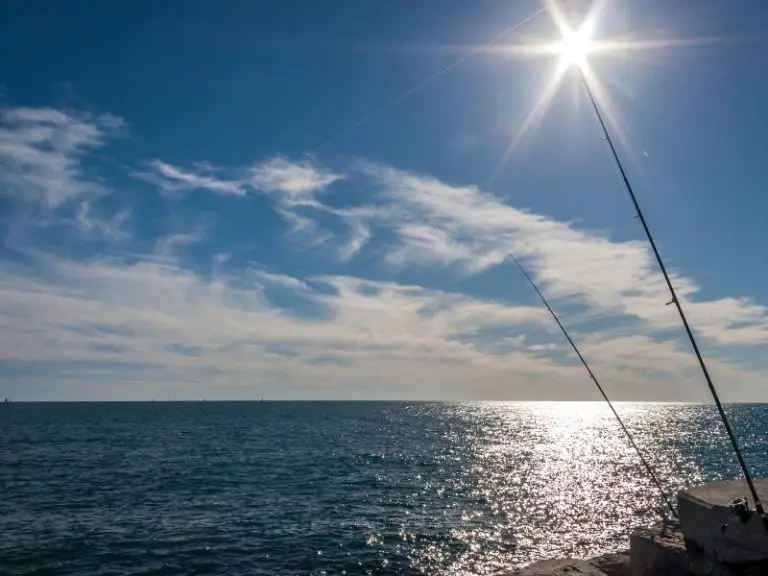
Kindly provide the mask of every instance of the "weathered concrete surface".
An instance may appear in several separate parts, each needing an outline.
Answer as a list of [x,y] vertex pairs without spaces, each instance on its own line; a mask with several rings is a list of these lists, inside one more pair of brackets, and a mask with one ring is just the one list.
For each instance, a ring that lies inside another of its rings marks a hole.
[[730,570],[717,563],[710,557],[698,550],[687,548],[683,534],[678,527],[673,526],[665,529],[660,528],[648,529],[638,529],[630,536],[630,554],[631,576],[733,576]]
[[682,533],[678,530],[667,530],[639,528],[630,535],[630,559],[632,571],[632,576],[659,576],[683,574],[687,574],[691,560],[685,545]]
[[[678,495],[680,522],[685,538],[721,562],[734,564],[753,563],[768,561],[768,532],[757,514],[753,513],[748,522],[744,523],[730,511],[729,504],[733,498],[746,497],[752,511],[755,506],[745,481],[731,481],[710,483],[680,491]],[[758,493],[764,501],[768,501],[768,478],[755,479],[755,485]]]
[[608,554],[589,559],[588,562],[609,576],[631,576],[630,558],[629,551],[627,552]]
[[514,572],[513,575],[518,576],[606,576],[606,573],[586,561],[571,559],[560,559],[558,560],[547,560],[535,563],[525,568]]

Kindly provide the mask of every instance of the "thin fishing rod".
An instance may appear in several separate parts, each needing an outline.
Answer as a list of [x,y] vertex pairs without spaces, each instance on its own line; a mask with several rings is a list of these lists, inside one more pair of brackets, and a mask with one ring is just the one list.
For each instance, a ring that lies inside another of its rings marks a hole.
[[747,465],[744,459],[736,437],[732,429],[703,357],[668,273],[635,194],[624,169],[601,114],[591,89],[581,68],[579,68],[579,73],[591,103],[612,156],[620,172],[622,179],[651,247],[671,295],[671,301],[667,304],[674,304],[677,310],[717,408],[755,503],[756,511],[765,518],[765,513]]
[[677,520],[678,514],[653,470],[634,440],[632,435],[626,427],[622,419],[617,412],[602,386],[592,371],[579,349],[538,287],[522,265],[517,259],[513,257],[515,263],[533,288],[578,357],[593,382],[608,405],[634,450],[635,450],[649,475],[662,496],[673,517]]

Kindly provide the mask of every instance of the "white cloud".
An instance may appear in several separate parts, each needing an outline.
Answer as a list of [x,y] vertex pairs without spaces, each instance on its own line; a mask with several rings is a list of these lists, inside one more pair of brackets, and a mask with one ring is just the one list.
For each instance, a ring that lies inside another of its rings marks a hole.
[[[204,161],[194,163],[195,170],[186,170],[156,159],[150,163],[152,172],[135,172],[134,176],[150,183],[167,192],[179,192],[197,189],[207,190],[218,194],[244,196],[250,191],[267,194],[274,199],[276,212],[288,222],[291,234],[313,235],[310,244],[324,243],[335,236],[327,230],[321,230],[316,221],[300,211],[308,209],[326,209],[317,199],[316,195],[335,182],[344,178],[342,174],[335,173],[309,161],[294,161],[279,157],[273,157],[248,168],[249,177],[245,178],[231,178],[215,177],[211,174],[225,171]],[[366,242],[365,228],[360,220],[349,224],[354,236],[339,253],[349,258]]]
[[315,194],[344,177],[340,174],[334,173],[307,161],[301,162],[288,160],[284,158],[273,158],[255,165],[251,169],[252,174],[249,183],[253,188],[264,192],[281,194],[278,200],[281,204],[289,206],[305,205],[316,206]]
[[198,243],[204,238],[204,230],[201,226],[196,229],[191,231],[173,234],[164,237],[156,242],[154,254],[156,258],[166,261],[176,261],[178,256],[179,250],[183,247]]
[[364,225],[362,221],[358,220],[349,220],[348,223],[351,234],[348,240],[339,252],[339,259],[345,261],[350,259],[364,247],[371,237],[371,233],[368,227]]
[[[369,220],[397,236],[398,243],[386,256],[387,260],[400,266],[429,264],[458,265],[467,273],[475,273],[503,263],[511,254],[525,260],[541,286],[554,298],[580,299],[594,310],[641,320],[650,330],[669,330],[681,326],[674,307],[665,305],[670,295],[644,241],[614,241],[604,234],[577,229],[570,224],[513,207],[474,186],[453,186],[433,178],[402,171],[381,164],[361,163],[357,167],[376,184],[380,191]],[[768,309],[745,299],[728,298],[698,302],[695,297],[699,289],[692,280],[673,272],[673,282],[699,333],[717,344],[760,344],[768,342]]]
[[220,194],[245,195],[249,188],[259,192],[276,194],[276,201],[284,207],[305,206],[318,206],[314,195],[344,177],[343,175],[332,172],[308,161],[294,161],[283,158],[275,157],[256,164],[248,168],[249,176],[245,178],[217,178],[210,174],[223,171],[207,162],[194,162],[195,170],[186,170],[160,160],[155,160],[150,163],[153,172],[135,173],[137,177],[146,180],[167,191],[183,191],[195,189],[203,189]]
[[86,178],[83,160],[87,153],[103,146],[109,133],[123,124],[122,119],[109,115],[96,116],[66,112],[49,108],[11,108],[0,111],[0,194],[48,208],[55,208],[75,198],[92,196],[105,193],[106,189],[91,178]]
[[[171,192],[204,189],[220,194],[242,196],[246,194],[246,189],[243,182],[232,180],[225,180],[185,170],[162,161],[156,160],[151,163],[154,173],[137,173],[139,177],[149,181],[163,189]],[[198,166],[198,168],[210,170],[210,168]]]
[[[36,249],[21,251],[27,265],[0,259],[0,364],[7,382],[19,370],[24,378],[67,385],[98,379],[111,382],[110,393],[123,393],[119,385],[192,384],[241,391],[264,390],[277,397],[585,398],[592,388],[542,308],[491,301],[419,286],[347,276],[295,277],[228,261],[221,249],[206,276],[182,266],[181,247],[202,240],[202,229],[161,237],[151,254],[128,253],[125,259],[101,257],[86,261],[54,257]],[[645,242],[625,241],[514,207],[475,186],[459,186],[385,165],[359,162],[342,175],[314,161],[273,157],[242,170],[219,169],[203,161],[186,170],[157,159],[142,177],[166,191],[204,190],[221,195],[265,194],[305,246],[335,240],[330,253],[343,263],[369,253],[383,258],[379,274],[438,265],[472,275],[500,265],[513,254],[522,259],[561,311],[590,361],[619,398],[686,398],[705,391],[687,384],[700,379],[690,353],[673,332],[680,325]],[[26,215],[55,211],[56,219],[112,242],[125,241],[124,225],[133,212],[126,208],[104,214],[97,200],[108,191],[86,166],[86,157],[123,125],[119,117],[78,114],[51,109],[16,108],[0,111],[0,193],[17,200]],[[743,399],[758,390],[763,376],[724,353],[768,341],[768,310],[758,303],[738,297],[702,301],[697,283],[678,271],[674,278],[696,331],[707,339],[709,364],[716,376],[741,389]],[[349,174],[364,193],[344,196],[343,208],[327,204],[322,193]],[[7,230],[19,242],[23,225],[16,221]],[[601,327],[583,328],[595,320]]]
[[276,212],[286,220],[290,227],[289,233],[294,234],[298,234],[306,232],[314,232],[317,228],[315,221],[308,217],[300,215],[288,209],[277,207]]
[[87,201],[83,201],[79,205],[76,211],[75,220],[77,227],[82,231],[86,233],[94,233],[100,235],[106,239],[112,241],[118,241],[126,239],[128,234],[123,227],[131,216],[131,210],[126,208],[119,211],[113,215],[108,217],[104,217],[94,214],[94,210],[91,202]]
[[[50,369],[48,397],[68,393],[68,386],[95,380],[104,383],[90,392],[98,397],[136,397],[145,385],[156,391],[167,385],[179,396],[194,397],[194,384],[204,385],[209,395],[302,397],[491,398],[581,399],[594,397],[591,383],[576,362],[557,360],[564,347],[545,310],[539,307],[511,305],[408,285],[343,276],[298,278],[261,269],[231,279],[220,275],[207,280],[171,261],[150,259],[131,264],[116,259],[86,262],[46,257],[27,269],[7,262],[0,265],[0,363],[13,361],[18,369]],[[656,341],[644,335],[618,338],[576,335],[613,398],[705,399],[690,354],[673,341]],[[723,360],[711,362],[716,375],[738,382],[744,394],[755,394],[762,376]],[[271,301],[273,291],[304,303],[297,309],[287,309]],[[501,339],[483,336],[496,328],[515,334]],[[542,344],[527,345],[528,335],[540,334]]]
[[76,227],[88,237],[98,237],[111,241],[124,240],[128,235],[124,227],[132,212],[129,208],[105,209],[98,201],[111,192],[88,162],[92,154],[105,145],[109,137],[118,135],[124,120],[109,114],[98,115],[47,108],[0,108],[0,194],[11,201],[7,219],[3,226],[6,243],[18,249],[34,243],[38,232],[56,227]]
[[[709,392],[697,362],[687,343],[670,340],[658,340],[645,335],[635,334],[621,337],[613,337],[605,335],[588,335],[581,338],[583,354],[590,359],[591,366],[612,394],[617,391],[617,383],[633,387],[652,398],[658,396],[674,400],[689,400],[710,401]],[[718,388],[723,399],[758,400],[765,396],[764,373],[746,370],[740,367],[738,362],[721,355],[707,357],[707,366],[715,382],[724,384]],[[648,384],[667,375],[675,375],[665,383],[663,393]]]
[[471,248],[454,241],[450,234],[440,228],[424,224],[404,224],[397,227],[396,231],[401,243],[386,256],[387,261],[398,266],[403,266],[417,264],[439,264],[448,265],[456,263],[463,263],[471,266],[473,253]]
[[303,281],[285,274],[272,273],[263,269],[250,270],[249,276],[256,280],[256,284],[262,286],[268,285],[281,287],[299,291],[309,290],[307,284]]
[[[291,382],[301,382],[303,395],[370,396],[473,396],[471,383],[482,381],[482,390],[500,398],[516,394],[510,380],[540,381],[565,379],[575,370],[517,352],[502,358],[485,352],[482,345],[463,343],[454,337],[496,326],[538,329],[548,321],[540,308],[510,306],[412,286],[347,277],[316,277],[305,280],[260,270],[232,282],[221,276],[207,281],[169,262],[150,260],[131,265],[117,260],[86,262],[47,258],[35,263],[34,272],[4,262],[0,284],[0,332],[3,336],[0,358],[28,364],[53,363],[67,367],[66,378],[93,378],[93,371],[114,384],[135,379],[197,382],[213,373],[218,375],[210,385],[253,385],[256,390],[270,389],[276,394]],[[316,315],[303,315],[271,303],[264,290],[286,290],[318,310]],[[109,371],[110,362],[135,369]],[[360,383],[379,387],[361,394]],[[292,350],[290,358],[274,350]]]
[[[432,178],[369,162],[358,162],[355,167],[364,184],[379,189],[371,204],[337,209],[321,203],[315,195],[345,176],[329,171],[316,163],[291,161],[274,157],[252,167],[253,176],[247,184],[185,173],[161,163],[163,176],[218,191],[231,187],[241,191],[246,184],[263,192],[275,193],[276,211],[291,224],[291,231],[312,239],[310,244],[325,243],[336,235],[318,225],[317,214],[330,214],[342,219],[351,233],[337,252],[341,261],[353,259],[371,240],[375,230],[393,233],[398,242],[384,255],[386,262],[401,267],[429,265],[458,266],[470,275],[497,266],[513,255],[525,260],[538,281],[552,298],[580,299],[595,311],[638,319],[650,330],[668,330],[680,327],[675,308],[665,305],[669,298],[667,288],[644,241],[614,241],[604,234],[578,229],[572,225],[511,206],[475,186],[454,186]],[[673,281],[700,335],[722,345],[742,345],[768,342],[768,309],[745,299],[726,298],[708,301],[696,301],[698,288],[692,280],[673,272]]]

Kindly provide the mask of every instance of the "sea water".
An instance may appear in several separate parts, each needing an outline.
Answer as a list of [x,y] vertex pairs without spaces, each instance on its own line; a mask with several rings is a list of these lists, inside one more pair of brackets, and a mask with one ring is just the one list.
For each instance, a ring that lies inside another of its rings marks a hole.
[[[178,574],[265,575],[378,574],[481,575],[502,574],[536,559],[560,556],[586,557],[626,547],[630,527],[656,522],[663,503],[604,403],[281,403],[159,402],[155,403],[65,403],[0,405],[0,574]],[[684,485],[738,477],[738,468],[714,408],[695,404],[617,404],[618,409],[670,495]],[[733,405],[726,407],[756,475],[768,475],[768,405]]]

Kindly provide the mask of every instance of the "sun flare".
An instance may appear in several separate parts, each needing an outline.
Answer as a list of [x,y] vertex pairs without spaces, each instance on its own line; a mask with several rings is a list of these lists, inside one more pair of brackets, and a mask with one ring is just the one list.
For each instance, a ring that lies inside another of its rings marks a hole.
[[562,64],[567,66],[574,65],[582,66],[586,61],[587,55],[594,50],[595,45],[592,39],[592,27],[585,23],[576,30],[563,30],[563,38],[556,46],[556,50],[560,55]]
[[[595,37],[604,35],[598,31],[605,32],[606,24],[600,24],[602,13],[609,0],[592,0],[588,12],[579,20],[568,18],[562,7],[566,0],[540,0],[544,5],[544,9],[558,32],[558,38],[540,42],[520,44],[509,44],[499,47],[502,53],[515,56],[532,57],[546,56],[557,61],[532,108],[515,130],[492,176],[496,177],[522,140],[538,123],[546,113],[554,97],[566,79],[579,79],[579,83],[571,83],[573,87],[583,84],[599,104],[609,126],[620,142],[624,137],[615,116],[608,92],[604,88],[591,64],[592,60],[636,51],[657,50],[670,47],[703,45],[713,43],[713,39],[701,38],[670,38],[663,40],[653,39],[645,40],[628,37]],[[581,21],[578,26],[572,28],[571,21]]]

